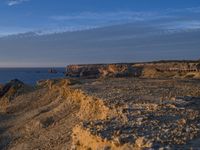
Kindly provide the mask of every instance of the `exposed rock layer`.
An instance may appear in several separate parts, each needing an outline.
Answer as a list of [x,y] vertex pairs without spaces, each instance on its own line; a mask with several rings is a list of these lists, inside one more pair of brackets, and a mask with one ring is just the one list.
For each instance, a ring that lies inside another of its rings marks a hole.
[[153,78],[164,77],[188,78],[200,78],[200,66],[198,61],[173,61],[169,62],[167,61],[163,61],[165,62],[160,62],[140,63],[135,63],[115,64],[104,64],[76,65],[69,65],[67,68],[67,76],[74,77],[97,78],[108,77],[149,77]]

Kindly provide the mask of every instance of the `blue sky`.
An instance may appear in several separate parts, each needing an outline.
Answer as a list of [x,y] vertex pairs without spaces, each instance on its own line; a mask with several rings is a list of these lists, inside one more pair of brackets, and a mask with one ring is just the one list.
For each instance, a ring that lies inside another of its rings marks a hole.
[[[1,0],[0,5],[0,35],[10,34],[14,33],[32,31],[52,32],[56,31],[69,30],[75,30],[84,29],[123,23],[130,22],[145,20],[155,19],[165,17],[183,17],[186,15],[191,15],[191,17],[194,17],[194,13],[191,11],[200,11],[200,0],[155,0],[151,1],[147,0],[84,0],[19,0]],[[197,17],[198,19],[199,15],[194,18],[193,22],[198,22]]]
[[[200,28],[200,0],[0,0],[0,50],[1,54],[0,59],[0,66],[65,66],[65,64],[75,63],[118,62],[143,61],[163,59],[195,59],[200,57],[200,45],[198,39],[198,35]],[[35,51],[39,51],[40,55],[35,55]],[[105,54],[105,50],[109,51],[107,57]],[[142,41],[147,41],[144,46]],[[154,39],[153,44],[151,43],[151,39]],[[122,43],[117,45],[115,42]],[[28,36],[30,39],[26,41]],[[159,36],[162,38],[157,38]]]

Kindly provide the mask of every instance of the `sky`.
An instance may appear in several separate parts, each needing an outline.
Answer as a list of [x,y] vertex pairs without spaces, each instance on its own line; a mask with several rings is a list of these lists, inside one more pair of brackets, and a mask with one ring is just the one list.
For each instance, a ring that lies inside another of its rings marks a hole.
[[35,67],[58,66],[63,66],[74,63],[99,63],[122,62],[148,61],[166,59],[200,59],[200,1],[198,0],[114,0],[22,0],[0,0],[0,67]]

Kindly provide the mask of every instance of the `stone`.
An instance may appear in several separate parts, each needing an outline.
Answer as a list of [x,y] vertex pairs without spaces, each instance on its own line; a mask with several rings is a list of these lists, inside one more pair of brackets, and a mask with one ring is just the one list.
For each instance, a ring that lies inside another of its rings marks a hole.
[[23,82],[17,79],[13,79],[15,80],[12,80],[3,86],[0,91],[0,98],[4,96],[5,96],[9,99],[11,99],[17,92],[17,91],[25,85]]

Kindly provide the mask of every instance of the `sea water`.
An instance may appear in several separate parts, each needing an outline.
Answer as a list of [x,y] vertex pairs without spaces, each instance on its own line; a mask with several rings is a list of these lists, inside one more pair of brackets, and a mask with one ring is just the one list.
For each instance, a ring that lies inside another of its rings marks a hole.
[[56,73],[50,73],[47,71],[51,68],[0,68],[0,83],[3,84],[4,84],[8,82],[13,79],[18,79],[24,82],[24,83],[33,85],[39,80],[49,79],[56,78],[60,78],[65,77],[64,71],[65,73],[65,68],[53,68],[58,72]]

